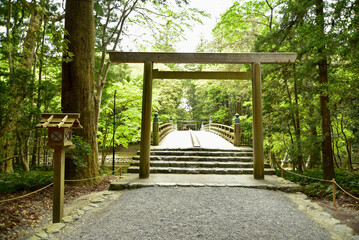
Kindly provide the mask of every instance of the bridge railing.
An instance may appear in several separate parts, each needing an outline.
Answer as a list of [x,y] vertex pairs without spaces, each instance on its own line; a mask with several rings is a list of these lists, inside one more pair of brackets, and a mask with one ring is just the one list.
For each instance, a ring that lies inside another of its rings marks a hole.
[[161,142],[163,138],[171,132],[176,130],[176,128],[174,124],[172,123],[166,123],[159,126],[159,142]]
[[236,114],[235,122],[234,127],[216,123],[212,123],[212,116],[209,124],[203,125],[202,130],[208,131],[216,134],[220,136],[230,142],[235,146],[248,146],[252,145],[252,138],[249,136],[244,136],[242,133],[241,126],[240,128],[239,114]]
[[234,143],[234,137],[235,139],[234,132],[234,127],[229,126],[221,124],[215,123],[210,123],[205,125],[204,126],[204,130],[214,133],[224,138],[228,141],[232,143]]
[[172,115],[169,123],[167,123],[159,125],[158,118],[158,114],[157,112],[153,115],[155,115],[153,123],[152,140],[152,145],[154,146],[158,146],[160,141],[162,141],[163,138],[171,132],[176,130],[176,126],[173,124]]

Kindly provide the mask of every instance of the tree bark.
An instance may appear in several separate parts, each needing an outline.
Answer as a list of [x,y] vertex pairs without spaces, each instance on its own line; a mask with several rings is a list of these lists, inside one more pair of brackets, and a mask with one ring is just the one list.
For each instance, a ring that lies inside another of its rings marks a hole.
[[326,92],[328,81],[328,72],[327,67],[328,67],[326,51],[326,44],[324,17],[324,4],[323,0],[316,0],[316,20],[320,41],[322,45],[318,47],[318,51],[319,59],[318,63],[319,73],[319,82],[321,86],[320,100],[322,123],[322,135],[323,139],[322,144],[322,158],[323,179],[330,180],[335,178],[334,166],[333,159],[333,154],[331,142],[331,124],[329,104],[329,95],[327,90]]
[[[71,60],[68,52],[64,54],[64,61],[62,67],[62,112],[76,112],[81,114],[80,121],[84,129],[75,132],[75,134],[82,136],[84,141],[88,143],[91,147],[91,156],[85,157],[84,161],[88,167],[79,167],[74,164],[71,159],[66,158],[66,169],[65,173],[66,179],[76,179],[91,178],[99,176],[98,165],[98,153],[95,110],[94,75],[94,46],[95,34],[93,8],[94,4],[94,0],[66,0],[65,28],[68,33],[65,37],[69,42],[68,51],[74,54]],[[86,185],[92,185],[98,182],[99,178],[86,181],[80,183]]]

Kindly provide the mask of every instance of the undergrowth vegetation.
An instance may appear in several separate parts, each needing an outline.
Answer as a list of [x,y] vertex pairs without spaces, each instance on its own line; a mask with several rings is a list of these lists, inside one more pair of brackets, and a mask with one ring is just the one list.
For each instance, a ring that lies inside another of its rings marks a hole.
[[27,172],[23,171],[15,172],[11,174],[0,174],[0,193],[9,193],[17,191],[28,190],[35,190],[40,187],[45,186],[53,182],[53,171],[33,170],[34,171]]

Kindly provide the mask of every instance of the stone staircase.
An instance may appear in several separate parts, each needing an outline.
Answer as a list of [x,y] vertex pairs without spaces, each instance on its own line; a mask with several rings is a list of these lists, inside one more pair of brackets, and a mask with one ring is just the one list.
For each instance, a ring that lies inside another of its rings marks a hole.
[[[177,149],[151,149],[150,162],[150,173],[158,173],[165,174],[163,173],[180,174],[253,174],[253,152],[251,148],[245,147],[246,148],[232,149],[207,149],[199,148]],[[128,173],[139,173],[139,155],[134,157],[131,165],[128,169]],[[269,164],[265,164],[265,175],[271,175],[275,174],[274,169],[271,169]]]

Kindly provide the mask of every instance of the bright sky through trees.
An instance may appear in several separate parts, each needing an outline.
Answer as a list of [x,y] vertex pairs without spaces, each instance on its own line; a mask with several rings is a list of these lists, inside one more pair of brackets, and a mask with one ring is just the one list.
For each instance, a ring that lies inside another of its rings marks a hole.
[[191,8],[197,8],[206,12],[210,14],[210,18],[203,18],[203,25],[197,24],[193,27],[193,31],[187,30],[186,33],[186,41],[183,41],[177,44],[177,51],[182,52],[195,52],[196,47],[200,42],[202,36],[204,40],[211,39],[212,35],[212,30],[220,19],[220,15],[226,11],[233,3],[233,0],[191,0],[188,7]]
[[[182,27],[185,31],[184,36],[186,40],[181,41],[175,44],[175,48],[177,52],[195,52],[197,45],[201,42],[201,37],[205,40],[210,40],[212,37],[212,30],[220,19],[220,15],[224,13],[233,3],[234,0],[190,0],[188,5],[185,7],[188,9],[192,8],[196,8],[201,11],[205,11],[206,13],[212,15],[208,18],[204,17],[202,19],[203,24],[192,22],[192,30],[188,29],[184,26]],[[154,41],[151,36],[153,32],[149,30],[147,25],[145,26],[141,24],[133,24],[129,29],[127,36],[123,38],[121,45],[121,51],[152,51],[146,48],[153,45]],[[174,1],[170,1],[170,4],[174,4]],[[156,21],[160,21],[158,18]],[[173,5],[175,8],[177,7]]]

